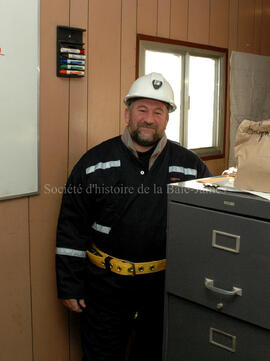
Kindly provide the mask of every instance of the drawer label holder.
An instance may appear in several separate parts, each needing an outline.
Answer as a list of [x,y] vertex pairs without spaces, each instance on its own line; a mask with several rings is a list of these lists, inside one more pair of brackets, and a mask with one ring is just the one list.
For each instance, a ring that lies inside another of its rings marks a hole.
[[[231,352],[236,352],[236,336],[234,336],[230,334],[212,327],[210,327],[209,336],[209,340],[210,344],[214,345],[221,348]],[[226,340],[229,345],[225,345],[219,342],[222,338],[224,342]]]
[[[240,237],[241,236],[216,230],[212,230],[212,247],[213,247],[224,250],[234,253],[240,253]],[[232,240],[235,242],[234,246],[230,247],[228,245],[228,240]]]

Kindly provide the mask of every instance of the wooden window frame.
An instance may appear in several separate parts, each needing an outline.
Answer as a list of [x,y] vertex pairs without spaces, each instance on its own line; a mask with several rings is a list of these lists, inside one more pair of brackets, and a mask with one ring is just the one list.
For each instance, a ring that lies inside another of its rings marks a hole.
[[[226,62],[224,70],[224,82],[225,80],[224,89],[224,109],[223,116],[221,120],[223,127],[222,125],[223,136],[221,142],[221,149],[218,153],[214,154],[204,155],[202,153],[205,148],[198,149],[199,151],[197,153],[203,160],[207,160],[223,158],[225,157],[226,141],[227,117],[227,102],[228,70],[228,49],[207,45],[194,43],[183,41],[171,39],[152,36],[141,34],[137,34],[136,45],[136,78],[140,77],[139,76],[140,64],[140,41],[147,41],[167,44],[169,45],[171,44],[194,49],[200,49],[223,53]],[[192,150],[196,153],[196,151],[196,149]],[[208,148],[214,148],[213,146]]]

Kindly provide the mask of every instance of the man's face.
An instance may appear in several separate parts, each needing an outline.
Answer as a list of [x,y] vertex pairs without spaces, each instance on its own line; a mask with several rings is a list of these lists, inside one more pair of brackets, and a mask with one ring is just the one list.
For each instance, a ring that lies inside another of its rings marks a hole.
[[163,137],[168,121],[168,111],[166,105],[162,102],[156,100],[148,99],[138,99],[132,104],[131,109],[126,109],[125,114],[125,120],[128,126],[130,134],[132,138],[136,149],[136,144],[140,149],[141,151],[149,149],[154,144]]

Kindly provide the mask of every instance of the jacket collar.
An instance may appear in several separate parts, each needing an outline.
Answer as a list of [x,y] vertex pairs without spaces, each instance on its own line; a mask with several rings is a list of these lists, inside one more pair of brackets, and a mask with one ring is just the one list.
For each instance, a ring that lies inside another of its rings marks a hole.
[[[167,143],[167,138],[165,133],[164,135],[159,141],[156,146],[154,151],[151,156],[149,162],[149,169],[152,167],[155,161],[161,153],[166,145]],[[138,154],[134,146],[134,144],[131,137],[129,132],[128,127],[126,127],[122,136],[121,135],[121,139],[124,144],[131,152],[136,158],[138,158]]]

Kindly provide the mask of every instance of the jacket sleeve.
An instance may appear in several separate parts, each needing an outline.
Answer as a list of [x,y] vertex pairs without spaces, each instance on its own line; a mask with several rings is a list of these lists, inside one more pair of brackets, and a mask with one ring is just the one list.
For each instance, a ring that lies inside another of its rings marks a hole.
[[86,251],[90,241],[90,230],[92,222],[91,208],[91,201],[87,191],[83,168],[77,165],[72,172],[66,184],[62,200],[61,208],[58,223],[57,231],[56,254],[56,271],[57,279],[58,297],[65,299],[76,298],[74,299],[84,298],[84,271],[86,263]]

